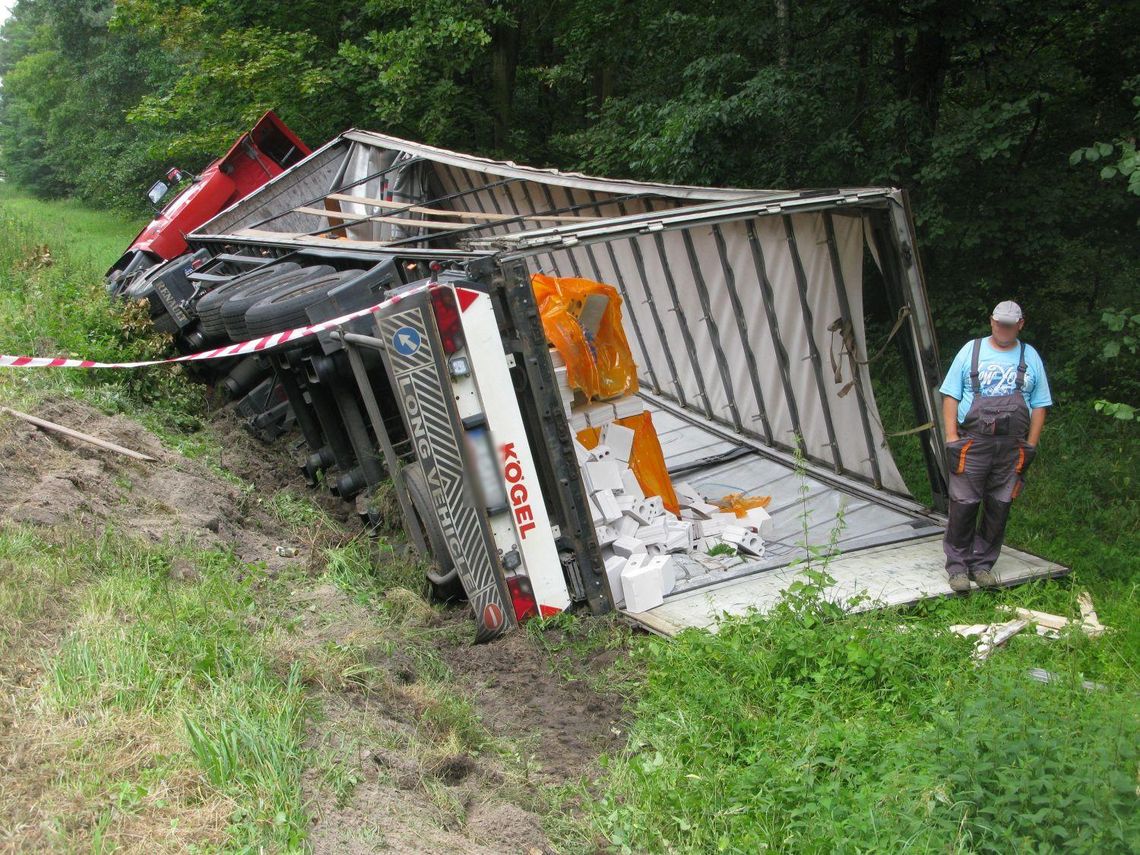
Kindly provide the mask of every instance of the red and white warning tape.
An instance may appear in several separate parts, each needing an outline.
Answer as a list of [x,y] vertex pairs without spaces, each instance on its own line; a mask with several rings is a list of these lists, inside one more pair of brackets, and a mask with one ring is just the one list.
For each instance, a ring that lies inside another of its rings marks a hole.
[[303,338],[336,327],[349,321],[369,314],[384,304],[384,302],[346,314],[337,318],[193,354],[159,360],[108,363],[82,359],[0,355],[0,367],[31,368],[61,367],[66,368],[134,368],[169,363],[196,361],[242,356],[267,350],[276,346]]

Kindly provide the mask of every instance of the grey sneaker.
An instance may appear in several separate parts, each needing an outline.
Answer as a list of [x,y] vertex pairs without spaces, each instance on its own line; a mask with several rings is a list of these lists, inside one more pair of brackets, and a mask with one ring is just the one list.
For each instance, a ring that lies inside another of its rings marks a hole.
[[972,573],[973,579],[978,586],[984,589],[992,589],[998,587],[997,579],[991,571],[987,570],[979,570]]
[[960,573],[949,576],[949,584],[953,592],[958,593],[967,593],[970,589],[970,581],[966,573]]

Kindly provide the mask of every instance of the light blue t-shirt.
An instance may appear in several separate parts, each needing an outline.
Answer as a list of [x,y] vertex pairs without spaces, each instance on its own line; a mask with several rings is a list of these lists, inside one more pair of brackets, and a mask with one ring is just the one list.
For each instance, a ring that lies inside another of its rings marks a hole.
[[[1006,351],[994,349],[988,336],[983,339],[979,357],[979,383],[983,397],[1006,395],[1015,392],[1020,343]],[[957,416],[959,424],[963,423],[973,401],[973,392],[970,380],[973,341],[969,341],[959,351],[948,371],[940,389],[941,393],[959,400]],[[1044,366],[1038,352],[1030,345],[1026,345],[1025,352],[1026,373],[1022,391],[1029,409],[1047,407],[1053,404]]]

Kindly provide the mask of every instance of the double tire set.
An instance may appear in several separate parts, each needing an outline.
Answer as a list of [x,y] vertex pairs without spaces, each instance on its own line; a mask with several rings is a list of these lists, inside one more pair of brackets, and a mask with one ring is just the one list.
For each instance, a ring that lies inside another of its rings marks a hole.
[[[385,476],[375,438],[368,427],[357,392],[356,383],[342,355],[327,353],[311,338],[244,360],[260,384],[247,397],[269,399],[272,388],[282,390],[310,453],[301,468],[312,484],[322,483],[345,501],[374,486]],[[338,270],[326,264],[300,265],[293,261],[282,261],[232,277],[198,298],[193,308],[202,336],[210,343],[239,342],[310,324],[310,309],[329,298],[331,292],[367,273],[361,269]],[[435,512],[428,485],[418,462],[405,467],[403,480],[434,559],[425,573],[436,595],[446,600],[465,596]],[[366,287],[363,279],[349,288]],[[241,372],[239,367],[222,383]],[[382,408],[388,396],[379,395]]]
[[306,309],[325,298],[331,290],[359,274],[359,270],[338,271],[327,265],[302,267],[292,262],[284,262],[271,267],[258,269],[237,277],[205,294],[198,302],[196,308],[202,332],[211,339],[238,342],[309,324]]

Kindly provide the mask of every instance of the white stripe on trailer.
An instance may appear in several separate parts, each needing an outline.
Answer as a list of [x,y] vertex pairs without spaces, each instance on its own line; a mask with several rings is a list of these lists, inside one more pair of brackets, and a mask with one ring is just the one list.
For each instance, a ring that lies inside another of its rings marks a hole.
[[468,303],[461,313],[468,357],[483,405],[487,424],[500,455],[500,462],[511,511],[510,516],[526,571],[541,614],[548,615],[554,610],[565,610],[571,602],[564,578],[549,518],[512,380],[504,354],[502,341],[489,295],[468,289],[456,289],[464,291],[458,304]]

